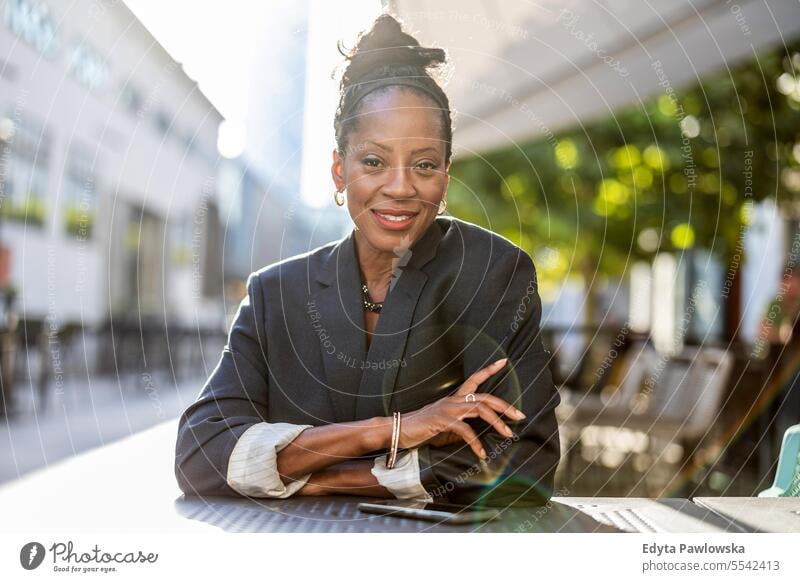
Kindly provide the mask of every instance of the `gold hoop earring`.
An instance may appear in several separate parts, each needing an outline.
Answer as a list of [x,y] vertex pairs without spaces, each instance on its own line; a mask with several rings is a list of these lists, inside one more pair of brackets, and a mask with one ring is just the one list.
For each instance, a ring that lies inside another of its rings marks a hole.
[[343,193],[343,189],[336,190],[336,191],[334,195],[334,199],[337,205],[339,206],[343,206],[345,202],[345,201]]
[[438,215],[442,215],[445,213],[446,209],[446,200],[442,199],[439,204],[439,209],[437,213]]

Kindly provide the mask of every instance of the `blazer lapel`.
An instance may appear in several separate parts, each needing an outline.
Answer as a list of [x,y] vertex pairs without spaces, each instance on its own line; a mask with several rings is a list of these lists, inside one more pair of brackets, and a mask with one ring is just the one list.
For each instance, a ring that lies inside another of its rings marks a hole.
[[437,247],[443,236],[443,226],[439,224],[445,218],[437,218],[427,231],[399,259],[396,267],[399,272],[386,299],[376,330],[367,353],[359,272],[353,230],[339,242],[324,259],[316,278],[321,285],[313,295],[313,305],[308,309],[312,325],[319,340],[324,369],[335,419],[340,422],[388,415],[399,367],[402,360],[415,310],[428,277],[421,269],[435,256]]
[[398,261],[396,269],[400,272],[387,296],[369,349],[360,383],[355,414],[356,420],[379,416],[387,416],[391,413],[390,406],[399,367],[402,361],[414,313],[428,276],[420,269],[435,256],[436,249],[443,235],[442,227],[435,221],[418,241],[414,243]]
[[366,355],[366,342],[360,284],[360,275],[357,262],[352,232],[333,247],[316,276],[317,280],[321,285],[313,296],[313,309],[309,309],[312,326],[319,341],[328,390],[336,421],[353,420],[356,410],[356,403],[362,372],[361,367]]

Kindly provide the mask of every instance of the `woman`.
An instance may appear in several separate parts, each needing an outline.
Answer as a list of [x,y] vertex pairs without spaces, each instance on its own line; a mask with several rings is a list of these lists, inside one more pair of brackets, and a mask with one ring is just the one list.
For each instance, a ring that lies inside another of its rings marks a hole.
[[545,503],[550,498],[560,445],[554,410],[559,401],[547,364],[550,354],[543,349],[539,332],[541,309],[533,263],[527,254],[507,240],[477,226],[443,216],[450,166],[452,127],[448,99],[427,69],[445,62],[443,49],[422,47],[385,13],[360,37],[341,80],[341,100],[334,124],[337,144],[332,167],[338,205],[346,204],[356,228],[344,239],[253,272],[219,362],[199,396],[180,418],[175,467],[179,487],[188,494],[266,497],[343,494],[500,505]]

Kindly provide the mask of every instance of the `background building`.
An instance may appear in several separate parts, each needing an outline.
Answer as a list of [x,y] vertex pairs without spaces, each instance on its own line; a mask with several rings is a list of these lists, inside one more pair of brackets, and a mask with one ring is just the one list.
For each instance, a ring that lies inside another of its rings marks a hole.
[[[169,326],[177,333],[190,329],[218,336],[224,333],[223,279],[217,184],[217,128],[223,118],[200,90],[122,2],[80,1],[70,4],[41,0],[5,0],[0,3],[0,122],[3,157],[0,241],[11,250],[10,282],[16,287],[22,337],[30,345],[47,332],[49,349],[80,350],[91,368],[108,369],[123,363],[108,349],[119,342],[135,344],[135,336],[143,333],[166,338]],[[132,361],[145,362],[148,352],[163,353],[160,342],[141,342],[141,350],[123,350]],[[82,332],[84,342],[70,342],[68,329]]]

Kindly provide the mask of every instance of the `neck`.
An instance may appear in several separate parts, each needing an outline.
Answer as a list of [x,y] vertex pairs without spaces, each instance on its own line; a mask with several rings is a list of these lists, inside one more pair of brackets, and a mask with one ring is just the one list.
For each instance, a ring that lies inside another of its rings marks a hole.
[[358,263],[365,281],[373,295],[373,300],[382,301],[391,280],[393,271],[393,262],[397,258],[394,253],[379,250],[370,245],[360,232],[356,229],[354,238]]

